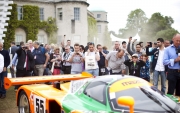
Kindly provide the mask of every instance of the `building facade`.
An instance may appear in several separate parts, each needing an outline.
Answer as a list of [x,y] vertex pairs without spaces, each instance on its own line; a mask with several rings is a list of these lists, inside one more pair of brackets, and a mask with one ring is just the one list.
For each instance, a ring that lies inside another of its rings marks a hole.
[[[89,5],[86,0],[14,0],[14,4],[17,4],[18,21],[19,20],[23,19],[23,11],[22,6],[25,5],[39,6],[39,10],[40,20],[43,21],[47,21],[48,18],[51,17],[56,19],[56,24],[58,29],[56,34],[55,37],[57,40],[57,44],[59,44],[63,41],[66,42],[66,40],[71,40],[72,44],[77,43],[84,45],[86,45],[88,40],[88,16],[95,18],[97,21],[98,35],[97,39],[98,43],[103,44],[103,37],[105,29],[106,28],[108,23],[107,20],[107,12],[103,11],[93,11],[91,12],[86,9]],[[26,33],[24,29],[22,28],[16,28],[15,33],[15,41],[17,44],[21,41],[27,42],[26,41]],[[45,30],[39,29],[37,36],[37,40],[41,43],[49,43],[49,39],[48,34],[44,31]],[[64,40],[64,35],[66,35],[66,37]]]
[[107,33],[106,29],[108,28],[107,13],[107,12],[102,10],[98,10],[96,11],[90,11],[92,12],[94,16],[97,21],[97,26],[98,34],[96,38],[96,42],[99,44],[103,45],[106,43],[103,43],[107,40],[104,40],[104,35],[106,31]]
[[[55,18],[56,20],[56,24],[58,29],[56,35],[57,40],[57,44],[64,40],[64,35],[66,35],[66,39],[64,41],[68,40],[68,39],[72,41],[72,44],[77,43],[81,44],[85,44],[87,43],[88,31],[87,12],[87,7],[90,5],[85,1],[87,0],[52,0],[54,1],[46,0],[14,0],[14,4],[17,4],[18,21],[19,20],[23,19],[23,11],[22,6],[25,5],[39,6],[39,10],[40,20],[42,21],[46,21],[48,18],[49,17]],[[17,44],[21,41],[27,41],[26,38],[26,32],[21,28],[17,28],[15,31],[15,41]],[[41,43],[48,43],[48,38],[49,38],[46,32],[41,29],[39,29],[37,36],[37,40]]]

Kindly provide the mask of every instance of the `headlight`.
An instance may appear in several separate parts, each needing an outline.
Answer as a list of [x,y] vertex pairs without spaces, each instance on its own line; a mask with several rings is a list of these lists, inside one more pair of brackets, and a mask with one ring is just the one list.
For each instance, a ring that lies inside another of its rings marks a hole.
[[103,111],[88,111],[78,110],[74,110],[70,112],[73,113],[109,113],[111,112]]

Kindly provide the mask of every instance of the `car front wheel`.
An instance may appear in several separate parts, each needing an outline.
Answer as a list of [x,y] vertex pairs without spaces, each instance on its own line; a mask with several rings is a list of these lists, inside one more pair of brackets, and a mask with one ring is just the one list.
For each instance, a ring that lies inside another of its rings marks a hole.
[[19,113],[30,113],[30,107],[27,95],[26,94],[24,91],[21,91],[18,97],[19,97],[18,100],[18,107]]

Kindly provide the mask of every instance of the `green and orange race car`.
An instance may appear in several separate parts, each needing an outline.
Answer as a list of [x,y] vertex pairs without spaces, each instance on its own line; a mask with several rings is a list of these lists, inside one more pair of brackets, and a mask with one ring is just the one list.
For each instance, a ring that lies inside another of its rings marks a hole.
[[[19,109],[19,113],[180,113],[180,106],[178,105],[179,99],[172,96],[166,96],[156,88],[146,81],[140,78],[124,75],[113,75],[101,76],[94,78],[88,73],[83,72],[82,74],[74,75],[47,76],[37,77],[11,78],[11,79],[5,78],[5,88],[7,89],[13,85],[22,85],[16,93],[17,105]],[[49,81],[57,85],[33,84],[36,83],[49,82]],[[61,83],[59,86],[57,81],[68,81],[71,80],[71,82]],[[28,84],[24,86],[23,84]]]

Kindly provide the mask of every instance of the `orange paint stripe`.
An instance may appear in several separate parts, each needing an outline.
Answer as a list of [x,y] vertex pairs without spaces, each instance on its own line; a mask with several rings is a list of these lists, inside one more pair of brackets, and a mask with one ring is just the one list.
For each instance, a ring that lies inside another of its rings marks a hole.
[[65,81],[76,80],[81,79],[94,77],[90,74],[85,72],[82,72],[82,74],[70,75],[65,75],[49,76],[44,76],[28,77],[14,78],[10,78],[10,79],[5,77],[4,81],[4,85],[5,89],[7,89],[14,85],[22,85],[27,84],[42,83],[46,82],[61,81]]

